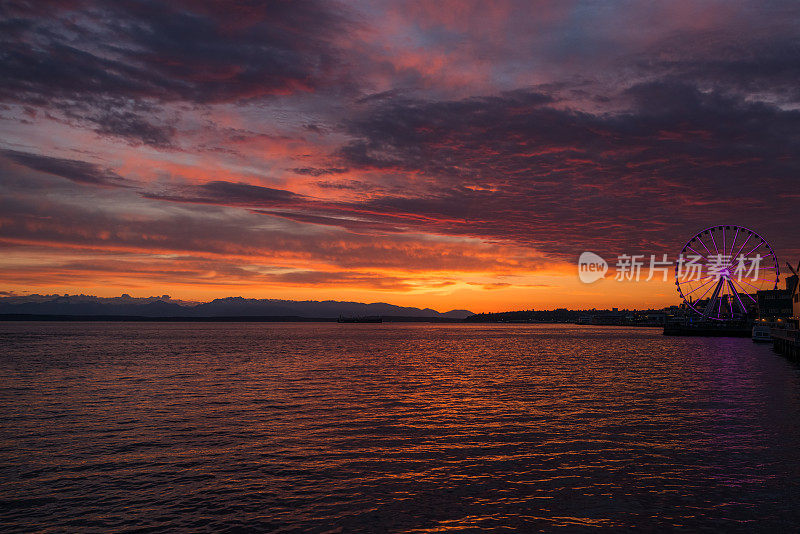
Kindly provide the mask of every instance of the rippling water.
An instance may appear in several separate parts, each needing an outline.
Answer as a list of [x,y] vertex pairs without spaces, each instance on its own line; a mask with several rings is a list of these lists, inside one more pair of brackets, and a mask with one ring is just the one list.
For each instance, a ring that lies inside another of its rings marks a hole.
[[455,530],[684,530],[795,531],[800,527],[800,370],[765,347],[746,339],[664,338],[657,329],[531,325],[0,323],[0,528],[4,531],[198,531],[425,532]]

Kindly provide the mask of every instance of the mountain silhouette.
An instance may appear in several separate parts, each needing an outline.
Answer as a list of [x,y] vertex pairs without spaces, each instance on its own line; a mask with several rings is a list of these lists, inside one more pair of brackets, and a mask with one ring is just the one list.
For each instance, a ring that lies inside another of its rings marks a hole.
[[13,314],[95,316],[186,317],[271,317],[325,318],[377,316],[392,317],[461,319],[473,314],[467,310],[453,310],[442,313],[429,308],[404,307],[383,303],[367,303],[334,301],[300,301],[235,297],[221,298],[205,303],[197,304],[171,300],[169,296],[140,298],[126,296],[107,298],[83,295],[37,295],[0,297],[0,314]]

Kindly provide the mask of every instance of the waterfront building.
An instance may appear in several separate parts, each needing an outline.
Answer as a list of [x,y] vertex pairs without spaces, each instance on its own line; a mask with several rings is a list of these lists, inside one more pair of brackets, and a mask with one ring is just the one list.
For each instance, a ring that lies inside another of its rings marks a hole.
[[787,289],[776,289],[774,290],[761,290],[757,292],[758,312],[760,318],[770,320],[781,318],[787,318],[792,316],[792,293]]

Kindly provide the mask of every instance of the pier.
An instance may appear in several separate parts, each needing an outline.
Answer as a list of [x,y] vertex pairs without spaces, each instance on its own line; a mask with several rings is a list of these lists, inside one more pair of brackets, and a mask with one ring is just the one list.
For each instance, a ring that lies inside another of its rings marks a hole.
[[792,330],[772,328],[771,333],[773,343],[773,347],[775,351],[792,360],[800,360],[800,330],[790,329]]

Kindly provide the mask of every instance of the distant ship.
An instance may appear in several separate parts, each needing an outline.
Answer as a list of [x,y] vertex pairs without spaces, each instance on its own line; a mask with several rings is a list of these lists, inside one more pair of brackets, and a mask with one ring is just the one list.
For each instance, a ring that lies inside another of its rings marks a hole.
[[371,316],[349,317],[345,317],[340,315],[337,320],[338,323],[382,323],[383,321],[382,317],[378,316]]

